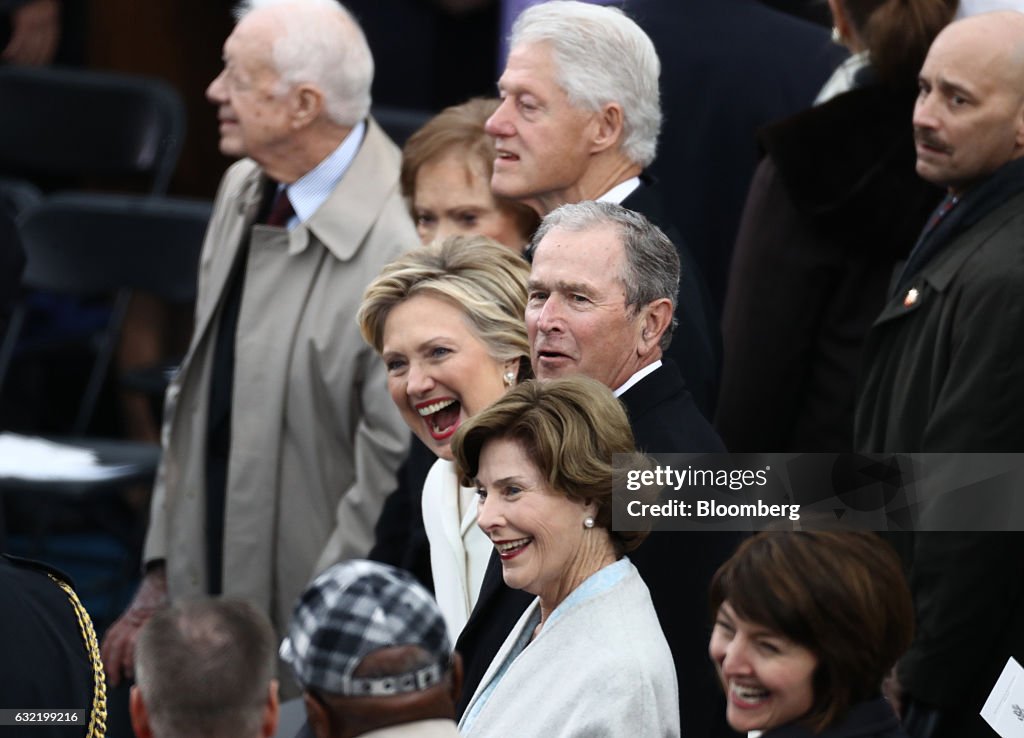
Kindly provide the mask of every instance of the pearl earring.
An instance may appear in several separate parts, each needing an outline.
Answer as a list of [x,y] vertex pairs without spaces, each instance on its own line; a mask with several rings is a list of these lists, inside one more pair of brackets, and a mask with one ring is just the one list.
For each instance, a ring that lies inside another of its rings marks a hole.
[[515,373],[510,370],[504,373],[503,377],[505,386],[508,388],[512,386],[516,377]]
[[584,527],[588,529],[592,529],[595,524],[594,518],[588,516],[583,523]]

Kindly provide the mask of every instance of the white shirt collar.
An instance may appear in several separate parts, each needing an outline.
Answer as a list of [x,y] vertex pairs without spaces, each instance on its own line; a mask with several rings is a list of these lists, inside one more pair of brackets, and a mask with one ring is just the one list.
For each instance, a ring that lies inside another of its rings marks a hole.
[[351,165],[359,149],[366,132],[366,122],[360,120],[335,150],[316,166],[288,187],[288,196],[296,215],[287,223],[289,231],[300,223],[307,221],[328,198]]
[[618,398],[641,380],[662,366],[662,360],[660,359],[642,368],[635,373],[622,385],[613,392],[614,396]]
[[860,71],[870,65],[868,51],[862,51],[848,57],[835,69],[818,94],[813,105],[819,105],[839,95],[854,89],[857,75]]
[[596,200],[600,202],[608,202],[616,204],[621,204],[636,188],[640,186],[640,180],[639,176],[634,176],[616,185]]

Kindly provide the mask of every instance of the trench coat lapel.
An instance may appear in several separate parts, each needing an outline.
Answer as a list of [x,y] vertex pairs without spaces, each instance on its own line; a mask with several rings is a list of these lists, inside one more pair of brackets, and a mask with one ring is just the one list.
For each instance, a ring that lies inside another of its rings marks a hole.
[[202,258],[209,261],[206,271],[210,285],[203,293],[213,297],[208,301],[197,305],[194,346],[200,346],[205,342],[206,334],[214,323],[214,318],[227,291],[227,284],[236,258],[246,240],[244,234],[255,220],[266,180],[258,168],[254,167],[237,193],[225,207],[233,211],[237,211],[241,217],[236,219],[217,218],[211,221],[205,239],[207,244]]

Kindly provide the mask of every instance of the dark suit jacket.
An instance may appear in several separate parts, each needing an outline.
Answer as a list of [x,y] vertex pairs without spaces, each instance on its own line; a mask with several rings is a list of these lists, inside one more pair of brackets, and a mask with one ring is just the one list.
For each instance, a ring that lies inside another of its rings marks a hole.
[[[1019,160],[1005,166],[986,181],[968,189],[961,202],[935,229],[934,254],[907,284],[893,294],[872,327],[866,343],[855,434],[857,451],[890,453],[953,452],[1021,453],[1024,447],[1024,303],[1020,289],[1024,274],[1024,164]],[[934,738],[952,738],[990,734],[978,713],[1009,656],[1024,660],[1024,532],[949,532],[915,532],[910,577],[916,616],[915,639],[899,664],[900,680],[909,698],[941,712]],[[989,521],[989,531],[997,531],[1015,502],[993,492],[984,481],[934,500],[933,512],[945,512],[945,520]]]
[[[4,656],[4,667],[0,672],[0,708],[53,710],[84,709],[86,724],[94,717],[94,692],[93,665],[75,609],[68,596],[49,575],[70,583],[66,575],[41,563],[0,555],[0,589],[4,594],[0,601],[0,647]],[[36,726],[19,731],[13,727],[0,730],[3,735],[29,735],[41,738],[72,738],[87,735],[86,726]],[[98,650],[94,655],[98,663]]]
[[409,571],[426,587],[433,593],[433,583],[430,565],[429,544],[425,530],[421,508],[422,492],[426,477],[437,456],[413,435],[409,452],[397,475],[398,488],[388,496],[374,530],[374,545],[366,558],[370,560],[388,564]]
[[732,452],[841,452],[851,450],[857,377],[864,338],[885,303],[894,265],[906,257],[943,192],[917,176],[911,117],[918,90],[866,84],[760,131],[759,137],[767,154],[754,176],[736,243],[722,325],[725,353],[716,427]]
[[[676,665],[680,694],[681,722],[684,735],[697,737],[730,735],[724,724],[725,703],[714,681],[707,650],[708,634],[707,590],[712,574],[734,549],[740,538],[732,534],[661,533],[653,533],[639,548],[629,554],[651,592],[652,599]],[[696,407],[673,361],[668,361],[622,395],[638,447],[648,453],[723,452],[725,447]],[[461,714],[493,657],[533,596],[504,586],[499,558],[492,554],[477,604],[455,648],[463,655],[465,670],[463,694],[458,707]]]
[[900,726],[900,722],[889,703],[884,698],[880,697],[855,704],[848,711],[838,722],[827,727],[823,732],[817,733],[800,723],[792,722],[765,732],[762,738],[907,738],[907,734]]
[[460,103],[473,96],[493,95],[495,81],[500,73],[496,68],[499,8],[497,2],[477,3],[480,7],[462,12],[450,11],[434,0],[346,0],[345,6],[358,20],[372,50],[400,49],[402,53],[375,53],[372,97],[375,104],[433,113],[446,106]]
[[720,310],[724,297],[729,262],[746,193],[758,159],[755,131],[764,125],[808,107],[834,67],[847,53],[829,40],[829,33],[819,26],[775,10],[752,0],[626,0],[624,7],[653,40],[663,66],[660,80],[664,126],[652,172],[660,179],[673,216],[707,278],[714,304]]
[[704,276],[685,240],[668,214],[660,187],[652,177],[643,174],[640,185],[622,202],[622,206],[642,214],[662,230],[675,245],[680,257],[681,277],[675,312],[678,323],[673,339],[665,355],[675,361],[698,409],[709,419],[714,417],[721,368],[722,344],[717,312],[712,303]]

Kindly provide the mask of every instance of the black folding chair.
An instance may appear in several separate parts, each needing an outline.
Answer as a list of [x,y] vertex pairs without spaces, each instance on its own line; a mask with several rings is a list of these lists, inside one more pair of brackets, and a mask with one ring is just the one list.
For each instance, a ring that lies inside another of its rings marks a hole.
[[[100,336],[74,424],[66,436],[48,438],[95,453],[100,467],[63,469],[60,475],[40,475],[30,470],[7,472],[0,480],[0,506],[7,502],[17,513],[19,535],[9,537],[13,549],[58,565],[73,567],[84,597],[88,596],[99,622],[109,622],[121,610],[137,576],[141,531],[136,514],[129,512],[120,496],[114,494],[133,484],[146,485],[151,481],[159,464],[159,445],[86,436],[101,387],[109,369],[125,309],[132,290],[142,289],[173,302],[191,302],[194,298],[200,248],[211,210],[208,202],[152,197],[64,193],[46,198],[23,217],[20,232],[27,261],[22,286],[81,296],[111,295],[114,306]],[[0,347],[0,383],[1,387],[21,331],[26,308],[24,299],[15,308],[12,323]]]
[[0,176],[25,179],[39,185],[41,180],[116,180],[137,177],[146,183],[145,189],[154,194],[165,194],[178,159],[185,132],[184,107],[179,95],[167,84],[155,78],[68,69],[0,66]]
[[[75,69],[0,67],[0,198],[7,209],[24,219],[40,202],[45,192],[82,188],[165,193],[178,160],[185,133],[184,105],[176,91],[161,80],[146,77]],[[95,336],[88,322],[89,308],[72,301],[60,301],[48,296],[39,297],[40,308],[32,311],[33,319],[49,324],[65,348],[80,347]],[[0,353],[0,384],[4,378],[6,365]],[[68,229],[64,235],[77,240],[75,229]],[[39,218],[32,215],[31,221],[38,231]],[[14,317],[24,321],[25,310]],[[116,316],[114,322],[119,325],[122,317]]]
[[[27,261],[23,282],[23,287],[84,297],[113,295],[112,313],[98,340],[96,354],[71,433],[78,437],[86,433],[102,386],[109,369],[132,290],[143,290],[176,304],[194,301],[199,253],[212,206],[207,201],[82,193],[50,196],[28,212],[20,228]],[[24,302],[15,307],[8,332],[0,346],[0,385],[1,389],[22,328],[27,309]]]

